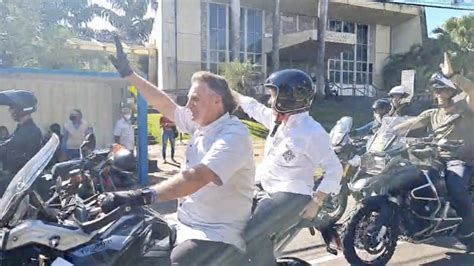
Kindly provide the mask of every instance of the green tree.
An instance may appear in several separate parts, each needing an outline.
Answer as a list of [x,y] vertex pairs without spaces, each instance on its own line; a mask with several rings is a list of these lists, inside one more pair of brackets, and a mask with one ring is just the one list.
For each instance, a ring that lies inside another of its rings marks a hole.
[[463,72],[464,75],[470,78],[474,78],[474,15],[470,15],[457,18],[454,17],[447,20],[444,24],[442,28],[436,28],[433,32],[438,34],[438,39],[446,43],[452,43],[448,50],[451,54],[454,68]]
[[75,33],[79,33],[85,31],[87,28],[87,23],[93,19],[95,15],[95,11],[94,6],[90,5],[89,0],[41,0],[40,4],[41,24],[45,27],[60,25],[66,26],[71,29]]
[[0,50],[1,66],[10,67],[44,67],[56,69],[61,68],[70,68],[79,66],[77,52],[66,47],[67,40],[73,36],[72,30],[64,24],[62,20],[53,23],[53,19],[46,21],[43,19],[48,16],[43,8],[44,0],[2,0],[0,4],[0,11],[2,14],[0,21],[0,28],[2,32],[0,40]]
[[438,28],[433,31],[438,36],[434,39],[430,39],[421,45],[414,45],[408,52],[404,53],[391,55],[388,59],[388,63],[383,67],[384,87],[387,90],[396,85],[400,84],[400,74],[403,69],[416,69],[416,78],[415,82],[417,91],[422,91],[426,89],[429,78],[433,73],[439,70],[439,65],[442,61],[443,57],[443,52],[448,51],[451,55],[454,68],[463,72],[463,74],[470,78],[474,78],[474,61],[473,52],[474,30],[472,26],[474,25],[474,15],[457,18],[452,18],[446,21],[442,28]]
[[242,63],[238,61],[232,61],[222,65],[222,74],[228,82],[231,89],[235,90],[245,95],[253,96],[256,93],[254,88],[259,82],[258,78],[262,75],[259,71],[254,71],[252,65],[249,63]]
[[147,41],[153,25],[153,18],[144,18],[149,8],[149,7],[154,8],[151,4],[155,2],[151,0],[142,0],[138,1],[134,0],[107,0],[107,2],[111,4],[111,8],[102,7],[94,4],[93,9],[95,10],[96,14],[106,19],[116,28],[120,31],[120,33],[126,40],[143,42]]

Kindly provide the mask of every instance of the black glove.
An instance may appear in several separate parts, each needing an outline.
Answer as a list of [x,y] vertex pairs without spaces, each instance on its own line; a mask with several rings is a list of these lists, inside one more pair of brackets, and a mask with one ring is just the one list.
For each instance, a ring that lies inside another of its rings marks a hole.
[[156,193],[152,189],[147,188],[143,189],[125,191],[113,192],[104,193],[104,194],[100,201],[100,205],[102,210],[106,213],[108,213],[120,206],[140,206],[150,204],[154,202],[156,197]]
[[118,36],[116,34],[114,37],[116,48],[116,56],[115,58],[112,54],[108,57],[111,62],[117,70],[119,73],[121,77],[125,77],[129,76],[133,73],[126,55],[123,51],[123,48],[120,40]]

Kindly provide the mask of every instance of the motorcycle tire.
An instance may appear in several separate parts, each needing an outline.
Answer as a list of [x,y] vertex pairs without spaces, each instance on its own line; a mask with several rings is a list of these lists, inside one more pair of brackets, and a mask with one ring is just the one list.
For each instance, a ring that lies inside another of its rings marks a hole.
[[396,248],[399,232],[399,224],[398,219],[390,219],[389,227],[390,231],[388,245],[385,245],[385,250],[383,254],[374,261],[365,261],[360,258],[356,251],[356,245],[355,240],[356,234],[356,230],[358,230],[358,226],[366,217],[374,212],[379,214],[382,207],[387,207],[373,200],[364,204],[360,209],[355,212],[344,227],[344,231],[341,233],[342,237],[343,253],[347,261],[352,265],[386,265],[388,261],[392,258]]

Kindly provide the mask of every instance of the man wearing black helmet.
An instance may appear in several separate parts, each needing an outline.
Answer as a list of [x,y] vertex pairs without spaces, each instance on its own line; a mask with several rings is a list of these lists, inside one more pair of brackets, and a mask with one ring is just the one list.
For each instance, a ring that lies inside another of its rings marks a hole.
[[[327,194],[339,192],[342,173],[342,167],[337,157],[331,148],[329,136],[322,126],[309,115],[309,111],[314,95],[314,91],[311,78],[302,71],[294,69],[288,69],[276,72],[269,76],[264,85],[270,92],[269,108],[253,99],[236,93],[240,105],[246,113],[269,129],[270,133],[266,140],[264,158],[257,171],[256,178],[258,190],[254,199],[253,213],[244,233],[244,238],[248,244],[247,250],[252,265],[274,265],[276,261],[273,251],[272,234],[281,231],[298,222],[302,217],[310,220],[315,217]],[[314,182],[313,175],[318,166],[322,167],[325,172],[325,177],[315,193],[313,193]]]
[[384,116],[388,115],[392,108],[391,102],[387,99],[383,98],[382,99],[378,99],[373,103],[372,107],[374,120],[361,127],[354,130],[350,132],[350,135],[354,137],[375,134],[380,127],[382,120]]
[[[444,63],[440,65],[442,71],[431,76],[430,82],[438,107],[421,113],[418,117],[398,126],[396,130],[414,129],[424,127],[430,127],[433,131],[434,137],[437,141],[442,139],[451,140],[461,140],[465,143],[455,151],[442,151],[441,155],[446,166],[445,175],[447,188],[451,198],[451,202],[458,215],[463,218],[463,222],[458,231],[458,237],[460,241],[473,251],[474,247],[474,214],[472,208],[472,203],[468,192],[470,176],[474,168],[474,83],[460,75],[454,73],[449,58],[445,52],[444,59]],[[462,91],[468,96],[463,99],[460,94]]]
[[[41,147],[41,143],[42,137],[40,129],[36,125],[31,117],[31,113],[35,112],[37,103],[36,97],[30,91],[18,90],[9,90],[0,92],[0,105],[5,105],[9,106],[9,111],[13,119],[18,123],[17,127],[10,138],[0,144],[0,155],[4,161],[3,169],[9,172],[10,176],[16,174],[26,163],[31,158],[38,152]],[[3,176],[1,182],[0,189],[2,195],[11,178]]]

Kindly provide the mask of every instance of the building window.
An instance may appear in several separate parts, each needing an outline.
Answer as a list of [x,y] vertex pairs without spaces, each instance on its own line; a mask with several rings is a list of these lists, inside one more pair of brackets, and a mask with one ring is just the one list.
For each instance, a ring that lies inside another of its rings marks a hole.
[[[202,52],[202,68],[215,73],[220,73],[220,66],[224,62],[228,62],[231,56],[231,45],[229,40],[230,32],[230,22],[229,24],[230,9],[229,5],[210,3],[208,5],[208,23],[207,27],[208,35],[208,41]],[[239,57],[241,62],[249,62],[253,64],[262,64],[262,51],[263,29],[263,12],[260,10],[241,8],[240,25],[240,55]]]
[[210,3],[208,7],[208,36],[208,40],[207,47],[204,47],[202,54],[202,58],[203,62],[202,67],[214,73],[219,73],[219,63],[225,62],[229,60],[227,60],[228,46],[228,8],[226,5],[214,4]]
[[370,61],[369,55],[369,42],[368,38],[369,34],[369,26],[365,25],[340,21],[330,21],[328,26],[329,30],[338,32],[355,33],[357,38],[356,44],[353,50],[343,52],[328,61],[328,77],[330,81],[341,84],[356,84],[360,85],[367,84],[372,84],[372,71],[373,65]]
[[[245,61],[254,64],[262,65],[262,52],[263,30],[263,13],[261,10],[247,9],[241,9],[241,61]],[[242,37],[246,37],[243,43],[242,41]]]
[[355,23],[350,22],[338,21],[333,20],[329,22],[328,26],[327,26],[330,31],[340,32],[349,33],[355,33]]

